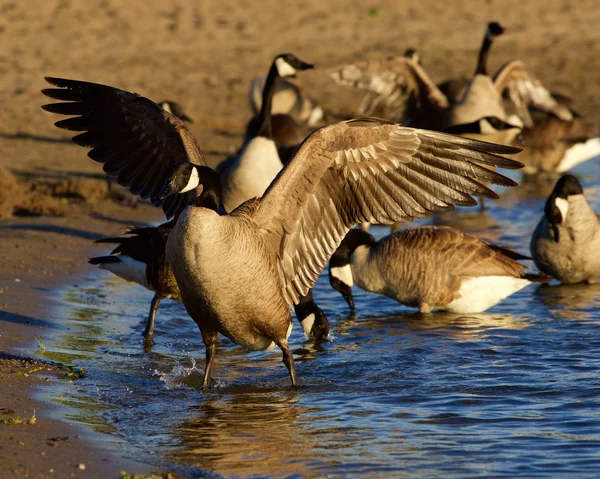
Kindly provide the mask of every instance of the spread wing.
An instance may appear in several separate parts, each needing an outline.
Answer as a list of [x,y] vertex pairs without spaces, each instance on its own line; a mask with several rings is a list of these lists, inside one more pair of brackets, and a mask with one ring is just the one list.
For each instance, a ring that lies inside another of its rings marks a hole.
[[382,120],[365,118],[338,123],[318,130],[306,139],[295,156],[277,176],[251,214],[276,259],[281,287],[287,302],[292,305],[311,288],[329,259],[349,229],[360,222],[387,224],[427,217],[434,211],[453,209],[453,205],[476,205],[471,195],[497,197],[483,182],[514,186],[515,182],[485,167],[520,168],[522,164],[496,155],[517,153],[518,149],[478,141],[436,132],[409,128]]
[[520,117],[526,127],[533,127],[533,121],[529,112],[528,107],[533,106],[540,110],[550,112],[558,118],[565,121],[569,121],[573,119],[573,115],[567,107],[560,104],[544,86],[541,82],[527,67],[525,63],[519,60],[513,60],[502,66],[494,76],[494,83],[501,96],[507,91],[510,99],[517,111],[518,116]]
[[88,82],[46,77],[47,82],[59,88],[44,89],[42,94],[62,102],[43,105],[44,110],[73,117],[54,123],[57,127],[81,133],[72,138],[73,143],[92,148],[88,154],[90,158],[103,164],[104,171],[110,175],[117,177],[119,184],[129,188],[132,194],[148,199],[156,206],[161,206],[168,218],[181,211],[193,199],[194,191],[184,195],[174,195],[163,200],[158,199],[173,167],[183,162],[206,165],[197,143],[180,119],[164,110],[150,100],[139,95],[108,86]]
[[368,92],[361,106],[360,114],[366,115],[371,114],[375,107],[380,104],[386,105],[389,118],[399,122],[404,115],[408,100],[413,97],[417,103],[417,107],[427,104],[441,110],[448,108],[448,100],[418,63],[406,57],[397,57],[385,60],[364,60],[337,68],[330,76],[335,81],[339,84]]

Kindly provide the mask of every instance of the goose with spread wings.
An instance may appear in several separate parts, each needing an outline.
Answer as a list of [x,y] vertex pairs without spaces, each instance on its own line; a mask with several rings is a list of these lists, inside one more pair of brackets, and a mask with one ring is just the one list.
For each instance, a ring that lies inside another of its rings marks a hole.
[[227,215],[222,208],[219,176],[205,164],[198,144],[181,121],[142,96],[108,86],[73,80],[46,78],[55,88],[43,90],[44,94],[60,102],[42,106],[46,111],[73,116],[54,124],[61,128],[80,132],[72,141],[92,148],[87,155],[104,165],[104,170],[117,177],[118,181],[178,218],[166,244],[166,258],[172,268],[187,311],[199,327],[206,347],[206,364],[203,385],[209,388],[211,372],[220,333],[249,350],[264,350],[279,346],[293,386],[297,383],[296,371],[288,340],[292,325],[290,308],[308,293],[348,230],[360,222],[387,224],[411,221],[457,205],[476,205],[473,195],[497,197],[484,183],[512,186],[516,183],[488,167],[519,168],[522,164],[499,155],[517,153],[517,149],[399,125],[388,121],[369,118],[345,121],[319,129],[306,138],[295,155],[278,174],[262,197],[249,200]]
[[[475,72],[458,99],[449,97],[435,84],[414,56],[402,56],[379,60],[362,60],[336,68],[331,74],[331,78],[340,84],[369,92],[368,100],[363,102],[361,114],[368,114],[370,110],[379,105],[384,105],[390,119],[411,126],[441,131],[487,133],[493,130],[509,128],[513,126],[534,126],[527,107],[532,106],[548,112],[564,121],[572,120],[572,113],[557,101],[521,60],[513,60],[502,67],[491,77],[487,70],[487,57],[494,38],[503,33],[505,29],[496,22],[490,22],[486,28]],[[509,97],[513,105],[514,115],[506,111],[503,101],[503,95]]]

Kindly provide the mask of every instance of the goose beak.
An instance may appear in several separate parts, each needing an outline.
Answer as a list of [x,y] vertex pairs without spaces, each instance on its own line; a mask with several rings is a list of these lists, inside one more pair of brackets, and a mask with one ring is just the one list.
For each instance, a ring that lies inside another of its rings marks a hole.
[[350,292],[344,293],[342,293],[344,298],[348,304],[351,310],[353,311],[355,310],[355,306],[352,293],[350,290]]
[[317,67],[313,64],[308,63],[301,60],[299,60],[299,62],[296,68],[299,70],[303,70],[314,69]]
[[176,189],[174,180],[170,180],[159,196],[159,200],[163,200],[167,197],[172,195],[178,193],[177,189]]

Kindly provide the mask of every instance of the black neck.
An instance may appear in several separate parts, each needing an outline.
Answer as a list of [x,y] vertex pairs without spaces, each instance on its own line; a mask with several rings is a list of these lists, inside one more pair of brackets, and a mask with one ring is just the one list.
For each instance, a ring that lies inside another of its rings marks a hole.
[[273,61],[264,85],[261,110],[258,117],[258,128],[255,136],[261,136],[272,139],[271,113],[272,107],[272,100],[274,93],[278,76],[279,76],[276,64]]
[[197,168],[203,189],[201,193],[190,205],[190,206],[207,208],[218,212],[223,209],[221,198],[221,188],[220,179],[217,173],[209,167],[203,166]]
[[475,74],[487,75],[487,58],[490,48],[492,44],[492,40],[489,34],[486,32],[480,51],[479,55],[478,62]]

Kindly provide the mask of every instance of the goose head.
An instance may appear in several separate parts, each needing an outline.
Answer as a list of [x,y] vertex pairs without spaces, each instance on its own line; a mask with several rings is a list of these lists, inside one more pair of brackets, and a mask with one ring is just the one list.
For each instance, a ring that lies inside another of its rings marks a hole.
[[316,341],[322,341],[327,339],[329,332],[329,325],[325,314],[316,304],[313,298],[312,289],[305,296],[301,297],[299,303],[293,307],[307,338],[313,337]]
[[487,26],[485,36],[491,39],[492,39],[504,33],[507,30],[500,23],[496,22],[490,22]]
[[352,255],[357,248],[362,245],[371,246],[376,242],[374,237],[367,232],[357,229],[351,229],[348,233],[335,252],[332,256],[329,265],[329,280],[332,288],[340,292],[348,304],[351,310],[355,310],[355,306],[352,294],[352,289],[354,281],[351,267]]
[[206,166],[200,166],[186,162],[178,165],[173,168],[169,176],[160,198],[163,199],[174,194],[182,194],[196,189],[196,199],[192,204],[195,206],[200,206],[216,210],[219,209],[221,201],[221,186],[218,174],[213,170]]
[[285,53],[277,56],[274,60],[274,64],[276,68],[278,76],[282,78],[289,77],[295,77],[298,70],[314,69],[316,67],[314,65],[303,61],[298,58],[293,54],[289,53]]
[[569,198],[579,195],[583,195],[583,190],[580,183],[576,177],[570,174],[564,174],[557,182],[551,194],[548,198],[545,205],[545,215],[553,230],[554,234],[554,240],[559,243],[559,234],[558,225],[563,223],[567,216],[569,208]]
[[404,53],[404,56],[417,64],[420,64],[420,56],[418,51],[414,48],[407,48]]

